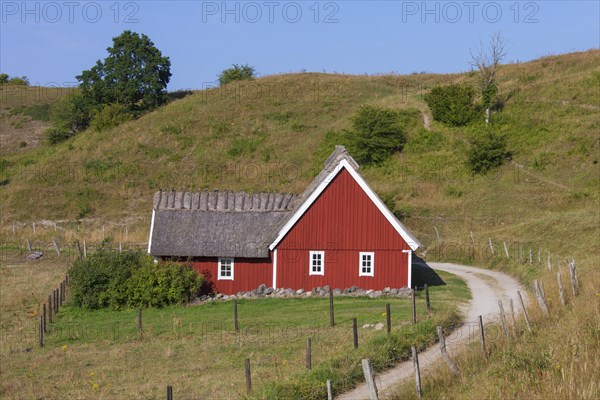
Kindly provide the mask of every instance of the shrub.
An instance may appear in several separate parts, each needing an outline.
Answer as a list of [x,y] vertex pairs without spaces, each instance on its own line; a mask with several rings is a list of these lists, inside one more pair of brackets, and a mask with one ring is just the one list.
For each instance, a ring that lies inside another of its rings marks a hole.
[[149,306],[157,307],[189,301],[192,296],[198,291],[202,283],[202,278],[192,269],[183,265],[175,264],[154,264],[152,257],[140,252],[118,253],[102,248],[98,252],[83,259],[77,260],[69,270],[71,293],[71,300],[74,306],[86,309],[96,309],[109,307],[114,309],[126,307]]
[[88,127],[94,110],[92,106],[84,98],[79,92],[76,92],[64,97],[53,105],[50,111],[50,118],[54,127],[69,131],[72,136]]
[[429,107],[435,120],[453,126],[462,126],[467,124],[473,120],[478,112],[478,108],[474,102],[475,92],[473,88],[464,84],[453,84],[445,86],[438,86],[433,88],[430,93],[426,94],[424,99]]
[[221,72],[218,77],[220,85],[224,85],[228,83],[234,81],[255,79],[255,69],[247,64],[241,65],[233,64],[231,68],[226,69]]
[[133,117],[128,112],[125,106],[117,103],[103,106],[101,111],[94,115],[91,121],[90,126],[94,129],[99,132],[113,128],[131,119]]
[[75,134],[63,127],[55,126],[51,126],[45,132],[48,142],[53,145],[57,144],[64,141],[68,139]]
[[470,146],[468,152],[468,165],[472,174],[485,174],[492,169],[501,166],[505,159],[510,158],[511,153],[507,148],[506,136],[494,132],[490,130],[486,133],[474,135],[470,141]]
[[345,140],[350,152],[359,163],[366,164],[376,164],[385,160],[397,151],[401,151],[406,141],[404,120],[406,112],[374,106],[366,105],[360,108],[358,112],[351,117],[352,125],[352,130],[345,133]]

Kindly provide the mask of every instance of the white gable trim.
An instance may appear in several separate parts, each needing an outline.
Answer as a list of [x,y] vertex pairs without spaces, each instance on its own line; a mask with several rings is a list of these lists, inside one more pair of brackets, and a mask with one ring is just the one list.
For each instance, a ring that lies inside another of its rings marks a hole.
[[328,175],[294,214],[292,217],[280,231],[274,241],[269,247],[270,250],[275,249],[281,241],[304,214],[339,173],[344,168],[346,169],[384,216],[410,247],[414,252],[421,244],[409,233],[407,229],[391,212],[355,169],[343,158],[331,174]]
[[152,211],[152,216],[151,223],[149,239],[148,244],[148,254],[151,254],[152,238],[154,226],[155,216],[155,210]]

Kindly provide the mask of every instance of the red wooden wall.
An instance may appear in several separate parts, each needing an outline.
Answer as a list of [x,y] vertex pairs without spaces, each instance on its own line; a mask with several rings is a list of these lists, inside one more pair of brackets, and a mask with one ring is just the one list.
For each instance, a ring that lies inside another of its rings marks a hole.
[[199,258],[191,262],[192,267],[200,273],[204,273],[204,271],[209,271],[216,292],[226,294],[234,294],[243,291],[249,291],[258,288],[259,284],[264,284],[268,287],[272,287],[273,272],[271,259],[254,259],[234,258],[234,280],[218,280],[218,258]]
[[[327,285],[342,289],[356,285],[361,288],[379,290],[386,287],[397,288],[408,286],[408,254],[401,251],[411,249],[377,207],[347,171],[343,169],[295,225],[277,247],[277,287],[309,290],[314,287]],[[311,250],[325,250],[324,276],[316,275],[309,275],[309,254]],[[359,277],[359,252],[375,252],[374,277]]]

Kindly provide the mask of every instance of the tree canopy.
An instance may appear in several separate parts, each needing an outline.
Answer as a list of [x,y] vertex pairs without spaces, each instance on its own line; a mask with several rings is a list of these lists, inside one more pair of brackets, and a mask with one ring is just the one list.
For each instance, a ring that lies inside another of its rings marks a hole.
[[93,104],[101,106],[116,103],[123,105],[131,112],[143,112],[163,104],[166,100],[166,88],[171,76],[169,57],[163,56],[148,36],[125,30],[121,35],[113,38],[113,46],[107,49],[109,55],[102,61],[98,60],[92,68],[84,71],[77,77],[83,96]]

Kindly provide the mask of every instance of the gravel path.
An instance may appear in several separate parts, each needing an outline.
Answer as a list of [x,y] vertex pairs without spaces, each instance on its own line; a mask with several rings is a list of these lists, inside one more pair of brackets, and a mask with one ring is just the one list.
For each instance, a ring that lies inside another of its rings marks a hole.
[[[522,286],[515,278],[500,272],[466,266],[447,263],[427,263],[431,268],[455,274],[465,281],[470,289],[472,298],[463,311],[465,316],[465,323],[446,338],[447,349],[451,356],[460,350],[466,343],[479,338],[478,323],[478,316],[482,314],[484,322],[499,321],[498,300],[505,300],[505,311],[509,310],[507,301],[512,297],[516,314],[521,310],[518,300],[517,291],[521,290],[522,295],[525,296]],[[394,387],[407,379],[414,379],[414,371],[411,359],[399,364],[392,369],[384,372],[375,377],[380,399],[386,398]],[[439,345],[435,344],[419,354],[419,360],[422,377],[432,369],[443,363],[439,349]],[[352,391],[336,396],[336,400],[369,400],[365,384],[362,383]]]

